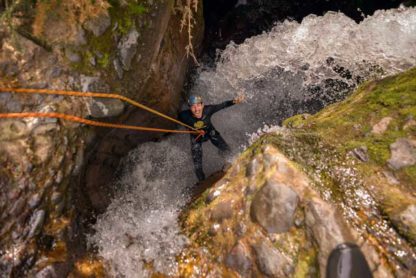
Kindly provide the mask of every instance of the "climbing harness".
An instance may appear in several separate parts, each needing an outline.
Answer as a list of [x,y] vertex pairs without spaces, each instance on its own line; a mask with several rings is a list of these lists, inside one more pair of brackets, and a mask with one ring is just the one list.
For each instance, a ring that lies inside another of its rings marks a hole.
[[60,113],[47,113],[37,112],[15,113],[0,113],[0,118],[25,118],[29,117],[34,118],[57,118],[94,126],[114,128],[136,130],[152,132],[186,133],[203,135],[202,132],[173,118],[128,98],[118,94],[97,93],[89,92],[69,91],[42,89],[34,89],[12,88],[0,88],[0,92],[7,93],[41,94],[71,96],[82,97],[103,98],[118,99],[125,102],[176,123],[188,128],[192,130],[175,130],[155,128],[109,123],[90,120],[71,115]]

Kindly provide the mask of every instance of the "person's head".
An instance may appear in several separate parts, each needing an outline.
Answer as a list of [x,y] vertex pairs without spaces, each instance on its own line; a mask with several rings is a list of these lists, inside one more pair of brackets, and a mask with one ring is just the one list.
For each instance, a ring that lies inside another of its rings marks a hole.
[[191,95],[188,100],[188,104],[192,113],[194,117],[199,118],[201,119],[204,106],[203,102],[201,97],[196,95]]

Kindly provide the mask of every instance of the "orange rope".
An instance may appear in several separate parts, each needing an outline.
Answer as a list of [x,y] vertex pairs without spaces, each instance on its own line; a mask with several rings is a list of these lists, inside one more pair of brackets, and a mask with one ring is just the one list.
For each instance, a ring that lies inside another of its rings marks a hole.
[[12,92],[19,93],[38,94],[61,95],[69,96],[101,98],[105,98],[118,99],[126,102],[132,105],[164,118],[186,127],[190,129],[196,131],[193,133],[199,133],[199,131],[195,128],[185,124],[173,118],[159,112],[153,109],[148,107],[133,100],[118,94],[97,93],[89,92],[67,91],[58,90],[40,89],[34,89],[12,88],[0,88],[0,92]]
[[196,131],[184,130],[174,130],[154,128],[126,125],[101,122],[89,120],[75,116],[59,113],[49,113],[31,112],[26,113],[0,113],[0,118],[25,118],[29,117],[40,118],[57,118],[85,124],[94,126],[114,128],[124,129],[128,129],[144,131],[155,132],[164,132],[181,133],[185,133],[200,134]]

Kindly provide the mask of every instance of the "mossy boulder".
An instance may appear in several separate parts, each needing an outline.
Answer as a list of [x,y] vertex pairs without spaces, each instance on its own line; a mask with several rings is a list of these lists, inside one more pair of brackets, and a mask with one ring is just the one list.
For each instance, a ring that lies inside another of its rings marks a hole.
[[[246,272],[237,274],[242,276],[301,277],[316,277],[324,275],[329,254],[341,242],[354,242],[360,246],[375,277],[413,276],[416,272],[415,236],[413,211],[416,203],[414,165],[409,163],[400,168],[391,167],[392,151],[391,144],[404,139],[414,141],[416,134],[412,122],[416,112],[416,68],[404,73],[362,85],[345,101],[332,105],[313,115],[300,115],[286,120],[283,127],[277,132],[263,135],[238,158],[224,177],[209,189],[184,213],[181,221],[185,232],[191,240],[191,246],[184,251],[180,261],[180,268],[187,273],[193,268],[205,274],[218,273],[237,276],[234,265],[243,265]],[[258,193],[270,182],[285,184],[300,197],[293,214],[293,227],[278,233],[265,229],[250,217],[250,209]],[[255,248],[261,242],[270,243],[275,253],[284,258],[284,263],[277,273],[263,267],[270,264],[267,260],[260,261]],[[221,222],[214,221],[207,216],[210,209],[225,201],[233,206],[232,216]]]

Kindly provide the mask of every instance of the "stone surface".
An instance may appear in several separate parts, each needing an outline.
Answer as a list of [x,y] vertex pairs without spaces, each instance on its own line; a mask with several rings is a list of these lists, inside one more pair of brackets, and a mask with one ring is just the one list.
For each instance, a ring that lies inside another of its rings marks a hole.
[[246,169],[246,175],[247,177],[251,177],[255,176],[255,175],[259,170],[261,166],[260,161],[259,163],[259,158],[253,158],[255,159],[251,160]]
[[81,61],[81,56],[79,54],[68,48],[66,49],[65,50],[65,54],[67,59],[72,62],[77,63]]
[[368,162],[369,159],[368,154],[368,150],[366,146],[360,146],[362,147],[355,148],[352,152],[355,157],[360,160],[364,162]]
[[89,108],[92,117],[96,118],[113,117],[118,116],[123,113],[125,106],[123,102],[117,99],[93,99]]
[[264,229],[270,233],[280,233],[288,231],[293,224],[294,213],[298,203],[299,198],[296,192],[285,184],[278,183],[273,181],[269,181],[263,186],[255,196],[251,205],[251,215],[252,219],[260,224]]
[[225,219],[230,218],[233,214],[233,208],[231,202],[222,202],[218,204],[211,210],[211,219],[215,221],[221,221]]
[[315,198],[309,201],[305,209],[305,221],[306,225],[310,230],[312,232],[315,243],[319,246],[319,264],[321,273],[325,273],[327,260],[332,250],[339,244],[350,241],[350,236],[347,230],[339,220],[342,219],[335,208],[326,203],[321,200]]
[[39,234],[41,230],[44,223],[45,217],[45,211],[43,210],[37,210],[32,216],[29,223],[30,225],[30,230],[28,236],[28,238],[31,238]]
[[94,36],[98,37],[102,35],[110,26],[111,24],[111,20],[110,16],[106,13],[102,13],[88,20],[84,23],[84,28],[94,34]]
[[[181,14],[173,12],[172,2],[162,2],[149,8],[149,14],[135,15],[128,12],[126,5],[112,10],[111,20],[106,12],[110,5],[106,0],[82,2],[82,10],[76,1],[51,1],[31,2],[12,19],[17,29],[21,27],[31,36],[22,36],[0,23],[0,87],[13,87],[118,93],[141,102],[150,102],[156,110],[173,115],[178,108],[184,79],[190,60],[183,58],[188,34],[179,32]],[[0,245],[2,250],[19,250],[13,260],[13,266],[3,268],[3,253],[0,254],[0,271],[4,276],[35,277],[36,273],[30,270],[41,257],[32,253],[40,249],[38,245],[45,233],[44,227],[48,227],[48,236],[70,239],[79,232],[79,225],[72,226],[75,214],[89,217],[98,208],[105,208],[110,198],[97,198],[97,207],[93,207],[91,199],[94,192],[106,192],[106,185],[111,181],[119,159],[139,143],[154,138],[155,134],[138,135],[134,132],[89,128],[79,124],[53,119],[46,120],[27,119],[0,122]],[[0,93],[0,112],[15,112],[30,111],[55,112],[87,117],[90,98],[37,95],[23,95]],[[129,106],[127,111],[118,103],[104,104],[100,112],[102,116],[118,117],[113,120],[129,124],[168,127],[166,123]],[[203,38],[202,7],[196,16],[197,26],[193,31],[195,50]],[[121,32],[119,28],[110,29],[109,24],[122,19],[134,26],[140,26],[140,37],[137,31]],[[54,261],[54,252],[45,252],[42,267],[46,267]],[[89,159],[90,166],[84,162],[86,147],[97,146]],[[113,58],[118,60],[121,73],[112,66]],[[107,168],[104,162],[109,157],[114,162]],[[62,251],[62,255],[69,259],[72,255]],[[75,213],[68,213],[67,208],[73,208]],[[114,154],[113,149],[122,150]],[[64,273],[58,277],[67,277]],[[130,70],[123,72],[123,67]]]
[[122,79],[124,75],[122,65],[121,67],[121,63],[118,58],[115,58],[113,61],[113,65],[119,79]]
[[416,205],[412,204],[414,205],[409,205],[406,209],[401,212],[400,213],[398,217],[401,223],[404,227],[403,227],[406,231],[407,236],[416,243]]
[[290,262],[287,258],[276,249],[271,246],[267,241],[263,241],[253,246],[256,254],[256,262],[261,272],[269,277],[286,277],[290,273],[285,272],[285,266]]
[[380,135],[384,133],[387,129],[390,123],[393,119],[394,118],[389,117],[385,117],[382,119],[376,124],[372,127],[372,131],[371,132],[375,134]]
[[416,164],[416,141],[405,138],[400,138],[390,145],[391,155],[390,159],[387,161],[390,167],[396,170],[409,166]]
[[250,276],[252,265],[252,261],[250,252],[248,248],[244,243],[240,242],[238,242],[232,249],[229,253],[225,259],[225,264],[236,271],[243,277],[252,277]]
[[139,34],[136,29],[131,29],[128,34],[123,37],[120,41],[118,45],[119,55],[123,70],[130,70],[131,66],[131,62],[137,51],[137,49]]

